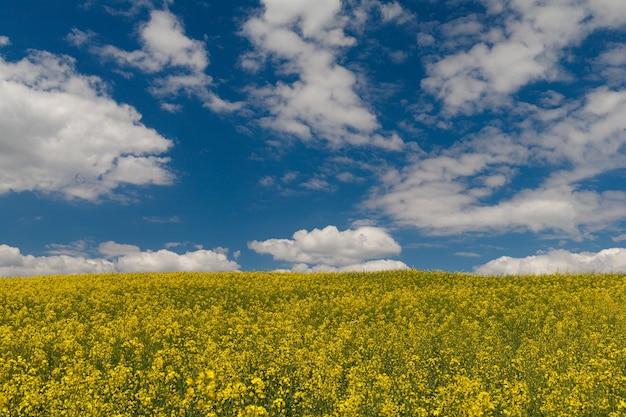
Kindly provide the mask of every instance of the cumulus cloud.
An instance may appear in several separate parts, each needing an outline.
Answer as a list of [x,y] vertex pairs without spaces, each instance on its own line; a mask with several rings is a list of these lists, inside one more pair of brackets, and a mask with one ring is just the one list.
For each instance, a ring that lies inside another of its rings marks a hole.
[[306,264],[294,264],[292,270],[296,272],[314,273],[315,272],[373,272],[395,270],[404,270],[410,268],[404,263],[397,260],[388,260],[375,260],[339,267],[323,264],[321,264],[310,267]]
[[[22,276],[91,273],[124,272],[156,272],[179,271],[239,271],[239,265],[234,261],[229,260],[227,256],[228,249],[220,248],[213,250],[198,250],[179,254],[165,249],[153,252],[149,251],[142,251],[136,245],[121,244],[111,241],[99,244],[98,251],[105,258],[91,258],[80,254],[44,256],[23,255],[19,249],[4,244],[0,245],[0,276]],[[53,251],[62,245],[51,245]],[[80,247],[85,250],[84,245]]]
[[[529,83],[541,80],[553,80],[561,77],[563,72],[559,65],[565,47],[576,45],[593,31],[602,28],[616,28],[626,23],[626,11],[623,1],[569,0],[557,2],[538,2],[491,0],[485,1],[492,23],[487,31],[476,32],[482,27],[472,27],[473,44],[469,50],[459,51],[455,49],[451,54],[444,56],[427,66],[428,77],[422,81],[422,87],[443,101],[448,111],[453,114],[459,112],[471,113],[495,106],[506,104],[510,95]],[[448,42],[458,34],[454,32],[448,35]]]
[[388,261],[381,260],[365,265],[363,261],[389,256],[398,255],[401,251],[401,247],[388,233],[385,229],[369,226],[365,226],[352,230],[339,231],[335,226],[328,226],[322,229],[313,229],[312,231],[300,230],[294,233],[291,239],[270,239],[263,241],[253,241],[248,243],[249,248],[260,254],[270,254],[277,260],[281,260],[293,263],[295,271],[308,269],[310,265],[314,265],[312,270],[340,270],[344,268],[351,270],[365,270],[369,268],[387,269],[407,266],[396,261]]
[[0,47],[6,46],[11,44],[10,40],[11,39],[6,36],[0,36]]
[[97,200],[102,196],[111,194],[119,187],[126,184],[141,185],[153,184],[166,185],[173,183],[174,176],[167,166],[170,159],[161,155],[170,149],[172,142],[140,123],[141,115],[131,106],[117,103],[105,94],[103,82],[98,78],[79,74],[75,69],[73,59],[40,51],[32,51],[27,57],[17,62],[9,62],[0,57],[0,176],[0,194],[11,192],[36,191],[47,193],[59,193],[69,199]]
[[475,268],[475,272],[484,275],[503,275],[560,273],[584,273],[593,272],[597,273],[626,272],[626,248],[611,248],[602,250],[596,253],[590,252],[573,253],[565,250],[552,250],[547,253],[530,256],[523,258],[515,258],[504,256],[491,261]]
[[208,66],[208,56],[203,42],[188,38],[184,33],[184,29],[179,19],[169,11],[153,10],[150,15],[150,20],[141,26],[139,32],[142,49],[128,52],[111,45],[100,47],[100,55],[116,60],[119,64],[134,67],[146,73],[154,73],[162,71],[168,67],[187,69],[192,73],[202,73]]
[[[340,0],[295,0],[287,2],[279,0],[263,0],[264,12],[249,19],[243,26],[243,32],[254,45],[254,51],[242,58],[242,67],[257,71],[268,58],[277,68],[276,75],[281,79],[272,85],[249,88],[251,99],[268,114],[261,121],[263,125],[306,141],[318,139],[324,140],[332,146],[340,146],[345,144],[369,145],[396,150],[402,149],[403,141],[395,134],[385,136],[377,132],[381,127],[376,116],[361,99],[356,92],[357,78],[353,72],[338,63],[341,49],[355,44],[356,40],[344,33],[346,18],[342,14]],[[389,10],[390,17],[397,12]],[[296,81],[286,81],[295,77]]]
[[[142,49],[131,51],[124,50],[112,45],[97,46],[92,40],[94,35],[75,29],[68,35],[71,42],[90,45],[90,50],[104,58],[112,60],[122,67],[130,67],[147,74],[152,74],[156,77],[150,90],[156,97],[169,98],[181,95],[195,96],[202,100],[205,106],[216,112],[233,111],[241,107],[241,103],[230,103],[220,98],[212,91],[213,79],[205,73],[209,63],[208,52],[204,42],[189,38],[180,19],[168,10],[151,10],[149,21],[141,25],[138,32]],[[177,111],[178,107],[170,103],[164,103],[164,110]],[[175,73],[164,73],[167,71],[175,71]]]
[[112,262],[105,259],[87,259],[82,257],[63,255],[46,256],[36,257],[32,255],[23,255],[19,249],[3,244],[0,247],[0,276],[20,276],[69,274],[82,273],[99,273],[112,272],[115,270]]
[[228,259],[224,253],[220,253],[210,250],[199,250],[185,253],[181,255],[165,249],[154,252],[140,252],[130,253],[119,258],[115,263],[116,269],[120,272],[140,272],[145,271],[150,272],[173,271],[235,271],[239,269],[239,265],[235,262]]

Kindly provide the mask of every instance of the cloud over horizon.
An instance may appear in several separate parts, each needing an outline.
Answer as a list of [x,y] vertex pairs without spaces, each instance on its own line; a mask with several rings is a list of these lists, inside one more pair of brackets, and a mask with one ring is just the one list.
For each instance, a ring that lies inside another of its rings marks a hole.
[[277,260],[287,261],[292,264],[293,269],[299,271],[346,271],[394,269],[407,269],[406,265],[399,261],[392,261],[375,259],[400,254],[402,248],[384,229],[370,226],[363,226],[353,230],[339,231],[336,226],[330,225],[322,229],[313,229],[312,231],[300,230],[294,233],[291,239],[278,239],[274,238],[263,241],[252,241],[247,244],[249,248],[260,254],[270,254]]
[[561,249],[557,250],[553,249],[546,253],[534,255],[523,258],[515,258],[507,256],[502,256],[483,265],[475,267],[475,272],[482,275],[509,275],[532,274],[571,273],[626,273],[626,248],[608,248],[595,253],[591,252],[574,253]]
[[26,255],[22,254],[19,248],[9,246],[5,244],[0,244],[0,277],[17,276],[52,275],[93,273],[158,272],[191,271],[206,272],[237,271],[241,268],[235,261],[229,260],[224,249],[191,251],[181,254],[164,249],[156,251],[141,251],[138,246],[118,243],[111,241],[99,244],[98,251],[104,258],[91,258],[83,254],[40,256]]
[[[613,252],[626,234],[626,2],[619,0],[468,0],[411,2],[388,0],[261,0],[252,3],[180,2],[173,0],[88,0],[43,10],[15,1],[0,19],[0,224],[3,242],[19,242],[34,253],[30,256],[7,244],[3,255],[28,272],[49,264],[52,270],[124,268],[223,269],[330,271],[405,268],[465,270],[551,270],[553,265],[619,267],[620,254]],[[536,255],[518,260],[501,256],[520,253]],[[237,248],[232,262],[223,247]],[[135,242],[158,250],[117,242]]]

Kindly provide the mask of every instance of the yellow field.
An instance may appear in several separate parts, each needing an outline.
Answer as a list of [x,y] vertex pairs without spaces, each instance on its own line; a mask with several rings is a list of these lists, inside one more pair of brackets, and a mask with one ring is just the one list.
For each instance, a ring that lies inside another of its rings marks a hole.
[[485,277],[437,272],[402,271],[362,274],[206,273],[119,274],[0,279],[0,416],[543,416],[626,416],[626,275],[564,275],[509,277]]

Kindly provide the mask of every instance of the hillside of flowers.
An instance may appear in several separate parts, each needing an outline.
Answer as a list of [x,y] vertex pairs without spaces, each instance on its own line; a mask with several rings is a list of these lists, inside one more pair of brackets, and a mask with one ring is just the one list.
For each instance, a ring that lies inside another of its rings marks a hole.
[[450,416],[626,416],[626,275],[561,275],[494,277],[408,270],[373,273],[329,273],[307,274],[265,272],[110,274],[0,279],[0,416]]

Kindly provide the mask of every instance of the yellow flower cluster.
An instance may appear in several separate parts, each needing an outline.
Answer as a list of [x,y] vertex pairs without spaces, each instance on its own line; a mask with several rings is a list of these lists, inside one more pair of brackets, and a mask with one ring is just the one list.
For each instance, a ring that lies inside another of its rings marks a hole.
[[0,416],[356,416],[626,416],[626,275],[560,275],[508,277],[487,277],[439,272],[393,271],[376,273],[310,274],[274,273],[174,273],[85,275],[0,279]]

